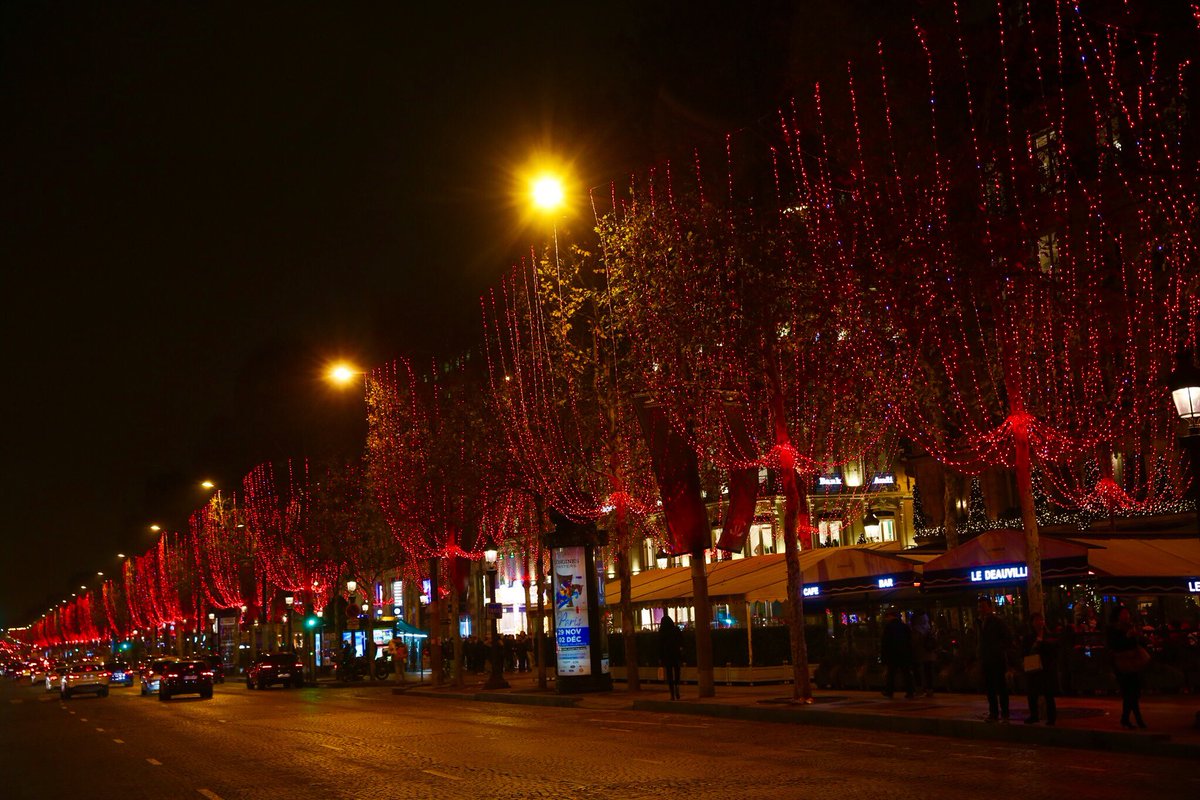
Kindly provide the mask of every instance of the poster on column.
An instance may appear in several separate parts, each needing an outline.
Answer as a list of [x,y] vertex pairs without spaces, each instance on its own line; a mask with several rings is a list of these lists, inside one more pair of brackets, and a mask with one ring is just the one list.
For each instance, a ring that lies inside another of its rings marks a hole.
[[553,558],[557,662],[558,675],[591,675],[590,638],[588,614],[588,597],[585,548],[580,546],[554,548]]

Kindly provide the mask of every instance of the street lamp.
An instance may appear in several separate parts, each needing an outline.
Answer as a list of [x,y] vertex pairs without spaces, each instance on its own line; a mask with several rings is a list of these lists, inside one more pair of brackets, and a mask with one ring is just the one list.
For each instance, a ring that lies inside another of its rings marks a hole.
[[1185,356],[1181,353],[1178,365],[1168,378],[1168,386],[1179,418],[1187,424],[1187,433],[1180,437],[1181,444],[1187,449],[1192,471],[1192,489],[1196,499],[1197,532],[1200,533],[1200,370],[1193,366]]
[[215,484],[210,480],[203,480],[200,485],[203,488],[207,490],[211,490],[215,488]]
[[338,362],[330,365],[326,374],[327,379],[332,383],[339,386],[347,386],[358,376],[364,373],[352,365],[345,362]]
[[292,610],[295,600],[293,594],[288,594],[284,596],[284,601],[288,609],[287,617],[288,629],[288,649],[294,652],[293,617]]
[[346,585],[348,592],[352,594],[356,591],[357,587],[357,582],[352,579],[346,581]]
[[510,687],[503,675],[503,669],[501,649],[498,636],[499,603],[497,597],[497,582],[498,572],[496,566],[498,551],[493,546],[484,551],[489,583],[491,601],[488,608],[491,638],[491,673],[483,689],[501,689]]
[[554,175],[544,174],[535,178],[531,185],[531,195],[534,205],[539,209],[547,212],[557,210],[564,203],[565,193],[562,181]]
[[881,521],[875,516],[872,510],[868,507],[867,515],[863,518],[863,523],[865,536],[868,541],[875,541],[880,537]]

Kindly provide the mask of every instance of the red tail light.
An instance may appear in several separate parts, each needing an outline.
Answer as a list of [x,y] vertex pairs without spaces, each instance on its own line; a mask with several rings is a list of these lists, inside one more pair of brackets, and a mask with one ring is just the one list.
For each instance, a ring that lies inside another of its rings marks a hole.
[[69,674],[65,676],[69,679],[75,679],[79,676],[77,676],[73,674]]
[[206,671],[201,673],[202,676],[211,677],[215,674],[211,671]]

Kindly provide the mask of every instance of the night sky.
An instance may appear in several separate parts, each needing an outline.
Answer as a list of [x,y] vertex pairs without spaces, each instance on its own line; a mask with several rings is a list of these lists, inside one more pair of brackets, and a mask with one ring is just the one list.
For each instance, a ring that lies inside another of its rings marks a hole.
[[[310,441],[362,431],[362,394],[334,394],[319,378],[327,359],[344,354],[367,366],[401,355],[450,357],[478,340],[478,296],[547,232],[523,217],[513,198],[517,171],[542,152],[573,163],[579,187],[601,186],[771,115],[797,77],[797,63],[830,56],[836,36],[800,3],[502,3],[457,5],[458,13],[342,4],[50,4],[7,3],[0,12],[1,164],[5,381],[0,500],[0,626],[26,623],[101,571],[118,572],[117,552],[140,553],[152,544],[151,521],[178,528],[205,498],[197,483],[208,476],[229,487],[255,462],[294,455]],[[837,11],[848,20],[872,4]]]

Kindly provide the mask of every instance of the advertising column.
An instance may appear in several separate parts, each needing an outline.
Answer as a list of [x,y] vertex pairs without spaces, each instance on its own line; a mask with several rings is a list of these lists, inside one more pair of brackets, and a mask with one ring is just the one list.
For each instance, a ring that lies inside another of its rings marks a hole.
[[583,543],[552,547],[553,568],[555,628],[557,656],[557,687],[560,692],[609,691],[612,687],[607,648],[607,636],[603,626],[603,596],[596,569],[593,546]]

